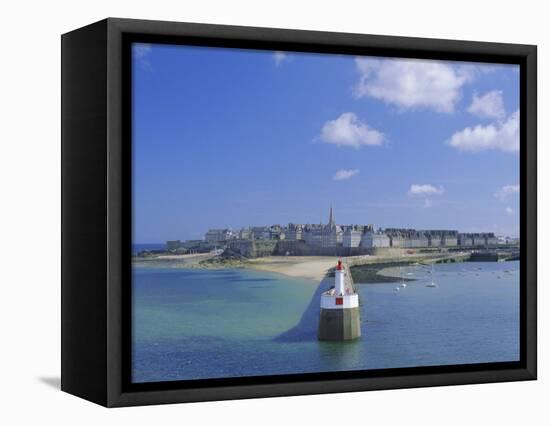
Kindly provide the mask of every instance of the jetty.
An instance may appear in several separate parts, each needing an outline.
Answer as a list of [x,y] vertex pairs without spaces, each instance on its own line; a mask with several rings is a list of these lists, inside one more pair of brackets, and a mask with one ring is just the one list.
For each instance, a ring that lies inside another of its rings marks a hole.
[[318,336],[318,340],[335,341],[354,340],[361,336],[360,322],[359,299],[349,267],[340,260],[337,265],[334,271],[334,286],[321,294]]

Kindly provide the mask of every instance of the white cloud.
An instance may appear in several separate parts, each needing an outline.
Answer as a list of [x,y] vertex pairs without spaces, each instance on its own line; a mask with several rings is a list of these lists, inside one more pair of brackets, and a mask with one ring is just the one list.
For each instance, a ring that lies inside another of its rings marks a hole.
[[276,66],[279,66],[287,57],[286,53],[281,51],[277,51],[273,53],[273,59],[275,63]]
[[505,210],[506,214],[510,215],[514,215],[515,213],[515,212],[512,208],[508,207],[506,207]]
[[148,55],[149,54],[151,50],[151,46],[150,44],[142,43],[137,43],[133,45],[133,50],[136,57],[141,58]]
[[468,109],[470,113],[483,118],[490,118],[501,119],[505,117],[506,113],[502,96],[502,91],[498,91],[491,91],[481,96],[474,94],[472,100],[472,102]]
[[501,188],[495,192],[494,196],[499,199],[503,200],[510,196],[514,194],[518,194],[520,190],[520,186],[518,185],[506,185]]
[[410,187],[409,192],[408,190],[409,195],[418,195],[427,196],[436,195],[440,195],[444,193],[444,188],[441,186],[438,188],[430,184],[412,184]]
[[333,180],[337,180],[338,181],[343,180],[347,180],[359,174],[359,170],[357,169],[351,169],[349,170],[343,169],[337,171],[335,175],[333,176]]
[[356,148],[365,145],[381,145],[384,141],[384,134],[368,126],[366,122],[361,122],[355,114],[351,112],[347,112],[340,115],[337,119],[328,121],[324,124],[321,133],[320,138],[323,142],[333,144],[340,146],[350,146]]
[[505,121],[493,123],[485,126],[481,125],[466,128],[453,134],[451,138],[447,141],[449,145],[463,151],[476,152],[493,149],[500,150],[507,152],[519,152],[519,110],[510,115]]
[[461,87],[473,78],[473,73],[469,68],[459,67],[454,67],[449,64],[432,60],[356,58],[356,66],[360,74],[360,79],[354,89],[355,96],[360,97],[368,96],[397,106],[402,109],[421,108],[426,108],[445,113],[452,113],[461,95]]
[[152,49],[151,44],[141,43],[134,43],[133,46],[133,52],[134,56],[141,65],[148,69],[152,68],[149,58],[150,53]]
[[507,69],[511,65],[499,64],[500,65],[492,64],[485,64],[457,62],[454,66],[458,74],[465,77],[470,81],[471,81],[480,76],[489,74],[497,71],[502,68]]

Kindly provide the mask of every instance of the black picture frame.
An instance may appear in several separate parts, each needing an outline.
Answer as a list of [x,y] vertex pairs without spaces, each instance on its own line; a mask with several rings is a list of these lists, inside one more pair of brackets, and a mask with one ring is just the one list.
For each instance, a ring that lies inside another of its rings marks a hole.
[[[537,324],[537,201],[536,171],[537,163],[537,46],[526,45],[337,33],[109,18],[63,35],[62,46],[62,369],[61,390],[108,407],[168,403],[310,394],[525,380],[536,380]],[[520,362],[514,362],[256,377],[151,383],[130,383],[131,201],[131,115],[130,43],[135,41],[282,51],[330,53],[516,64],[520,65],[520,236],[521,240],[520,339]]]

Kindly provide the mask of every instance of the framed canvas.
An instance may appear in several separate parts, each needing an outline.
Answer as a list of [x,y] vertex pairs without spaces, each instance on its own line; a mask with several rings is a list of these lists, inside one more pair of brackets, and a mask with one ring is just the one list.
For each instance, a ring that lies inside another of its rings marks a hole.
[[108,19],[62,35],[62,390],[106,406],[120,406],[524,380],[536,379],[536,46],[120,19]]

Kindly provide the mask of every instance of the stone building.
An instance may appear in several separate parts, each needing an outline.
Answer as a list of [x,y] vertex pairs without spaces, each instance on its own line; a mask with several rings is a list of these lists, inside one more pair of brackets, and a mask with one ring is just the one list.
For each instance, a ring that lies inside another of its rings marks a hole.
[[428,237],[430,247],[441,247],[443,244],[442,234],[441,234],[437,232],[428,232],[430,233],[426,233]]
[[285,234],[283,228],[279,225],[272,225],[269,229],[269,239],[272,240],[281,240],[285,239]]
[[425,233],[421,231],[413,231],[408,233],[405,241],[404,248],[423,248],[429,246],[429,240]]
[[458,231],[445,231],[442,236],[442,246],[447,247],[456,247],[458,244]]
[[390,247],[399,248],[403,247],[405,242],[405,235],[403,235],[400,231],[396,230],[390,230],[386,229],[386,235],[389,237],[390,241]]
[[458,231],[454,230],[425,230],[419,231],[425,234],[428,238],[430,247],[452,247],[457,245],[457,239]]
[[497,238],[493,233],[462,233],[458,235],[458,245],[463,246],[495,246],[499,244],[498,236]]
[[384,233],[380,231],[376,231],[372,228],[366,230],[366,231],[363,235],[361,242],[361,247],[368,248],[383,248],[391,246],[391,242],[389,236]]
[[209,229],[205,235],[205,241],[212,243],[219,243],[226,242],[233,238],[233,232],[229,227],[224,229]]
[[244,240],[251,240],[253,235],[252,230],[249,228],[242,228],[239,232],[239,239]]
[[472,234],[463,233],[459,233],[461,234],[458,234],[458,245],[461,246],[471,246],[473,245],[473,241]]
[[499,244],[499,238],[497,237],[492,233],[488,233],[487,235],[486,233],[486,245],[491,246],[495,246]]
[[472,235],[473,245],[476,246],[484,246],[486,243],[486,239],[485,234],[477,233],[476,233]]
[[354,226],[356,225],[347,227],[343,233],[343,247],[350,248],[358,247],[360,246],[364,230],[363,226]]
[[252,239],[257,240],[269,240],[271,235],[270,228],[267,226],[253,226],[252,228],[251,226]]
[[287,227],[284,231],[285,236],[285,240],[290,241],[295,241],[302,240],[303,229],[303,225],[297,224],[289,223]]
[[169,251],[174,251],[182,247],[182,244],[180,240],[168,240],[166,243],[166,249]]
[[341,226],[336,225],[331,206],[329,216],[329,222],[325,225],[320,224],[318,225],[307,225],[303,233],[303,238],[308,245],[325,248],[342,246],[343,240],[343,231]]
[[412,229],[402,229],[390,228],[385,230],[386,234],[390,237],[391,247],[410,248],[420,248],[429,246],[429,240],[427,235],[425,231],[419,231]]

